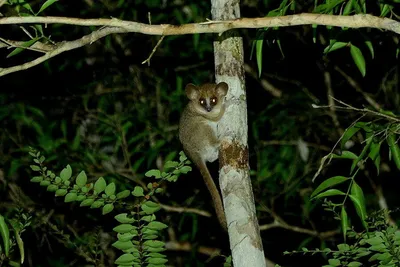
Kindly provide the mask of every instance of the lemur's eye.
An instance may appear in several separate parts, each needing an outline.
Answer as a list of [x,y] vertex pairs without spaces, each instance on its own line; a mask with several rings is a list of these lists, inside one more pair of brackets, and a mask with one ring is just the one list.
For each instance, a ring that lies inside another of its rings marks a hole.
[[204,98],[200,98],[199,101],[200,105],[204,106],[206,103],[205,99]]
[[217,98],[216,97],[212,97],[211,99],[211,103],[215,105],[216,103],[217,105]]

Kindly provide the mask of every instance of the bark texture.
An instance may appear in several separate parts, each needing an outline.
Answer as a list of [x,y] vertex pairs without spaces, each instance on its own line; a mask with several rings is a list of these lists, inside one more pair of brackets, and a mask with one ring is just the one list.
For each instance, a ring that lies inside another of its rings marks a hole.
[[[247,109],[245,88],[243,46],[242,38],[230,31],[218,37],[214,43],[214,47],[216,82],[226,82],[229,86],[226,102],[227,106],[225,114],[218,125],[218,134],[223,138],[220,150],[220,184],[226,217],[234,267],[262,267],[266,265],[255,208],[252,188],[249,174]],[[212,6],[212,20],[226,20],[240,18],[239,0],[211,0]]]

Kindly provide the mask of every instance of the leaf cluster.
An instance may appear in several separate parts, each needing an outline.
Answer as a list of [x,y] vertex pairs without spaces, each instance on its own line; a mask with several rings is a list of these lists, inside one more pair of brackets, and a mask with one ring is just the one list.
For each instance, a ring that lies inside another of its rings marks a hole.
[[[285,254],[290,255],[298,253],[315,255],[316,254],[323,254],[327,256],[328,260],[328,264],[322,267],[335,267],[339,266],[354,267],[362,266],[381,267],[392,267],[399,266],[400,262],[400,233],[397,228],[397,226],[389,225],[387,220],[388,210],[381,210],[372,214],[367,219],[367,230],[360,233],[358,233],[352,229],[347,232],[348,243],[342,243],[337,245],[335,249],[326,248],[322,250],[318,249],[310,250],[304,247],[301,251],[285,252]],[[332,207],[332,202],[327,205]]]
[[[119,266],[135,266],[160,267],[164,266],[167,261],[166,256],[162,253],[165,249],[164,242],[160,241],[160,231],[169,226],[156,220],[155,214],[160,208],[159,204],[150,200],[153,195],[164,192],[159,186],[163,181],[176,182],[179,176],[190,171],[191,167],[186,165],[190,162],[182,151],[180,154],[179,161],[166,161],[163,172],[156,170],[151,170],[146,173],[146,177],[154,177],[159,182],[148,183],[146,188],[137,185],[132,191],[128,190],[117,192],[115,184],[111,183],[107,184],[106,180],[102,177],[98,178],[95,182],[88,183],[88,179],[85,172],[81,171],[73,181],[72,168],[68,165],[57,175],[44,165],[45,157],[39,152],[31,148],[29,153],[33,158],[34,164],[30,166],[33,171],[40,174],[31,178],[31,182],[37,183],[41,186],[46,187],[47,191],[54,192],[56,196],[64,197],[64,202],[80,202],[81,207],[88,206],[93,209],[102,208],[102,214],[104,215],[113,211],[116,204],[121,204],[128,213],[121,213],[115,216],[119,224],[112,230],[117,233],[118,240],[112,245],[118,249],[125,253],[114,261]],[[136,201],[132,204],[124,201],[131,196],[135,197]]]

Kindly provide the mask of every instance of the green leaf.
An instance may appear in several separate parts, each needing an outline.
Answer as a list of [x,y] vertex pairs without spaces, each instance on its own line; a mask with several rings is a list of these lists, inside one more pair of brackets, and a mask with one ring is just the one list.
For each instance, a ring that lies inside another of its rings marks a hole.
[[114,205],[111,203],[107,203],[109,204],[104,205],[102,210],[102,214],[104,215],[111,212],[114,208]]
[[150,253],[149,252],[148,257],[159,258],[166,258],[166,255],[158,253]]
[[312,198],[319,193],[324,190],[335,185],[342,183],[348,180],[349,180],[349,178],[342,176],[336,176],[328,179],[321,183],[314,191],[311,195],[311,199]]
[[0,235],[3,241],[4,254],[8,257],[11,243],[9,235],[9,229],[5,221],[5,219],[1,214],[0,217]]
[[20,236],[20,233],[14,228],[15,235],[15,239],[17,243],[18,248],[20,253],[20,263],[23,264],[24,262],[25,255],[24,248],[24,243]]
[[144,190],[143,188],[139,186],[135,186],[134,191],[132,191],[132,195],[136,197],[140,197],[144,196]]
[[350,44],[347,42],[334,42],[328,46],[324,49],[324,54],[326,54],[342,48],[347,46]]
[[164,192],[164,189],[162,188],[157,188],[155,191],[155,193],[160,193]]
[[361,153],[356,160],[354,160],[351,167],[350,174],[352,174],[355,169],[355,168],[360,161],[363,160],[367,152],[368,151],[373,140],[373,136],[368,136],[366,140],[366,143]]
[[168,260],[164,258],[148,258],[148,262],[151,264],[157,264],[155,265],[166,264],[164,263],[168,262]]
[[115,264],[123,265],[134,261],[135,259],[135,257],[131,254],[126,253],[126,254],[121,255],[120,257],[115,260]]
[[114,195],[115,193],[116,187],[114,182],[113,182],[108,185],[107,186],[105,189],[105,194],[108,196]]
[[343,150],[345,145],[349,139],[353,137],[361,128],[357,123],[352,126],[346,129],[346,130],[341,139],[341,150]]
[[312,29],[313,35],[312,39],[314,44],[316,44],[317,38],[316,39],[317,35],[317,26],[319,25],[313,24],[312,25]]
[[81,194],[79,195],[78,195],[75,201],[80,202],[86,199],[86,196]]
[[19,47],[15,48],[12,52],[7,55],[6,58],[9,58],[18,54],[25,50],[26,48],[31,46],[35,43],[41,38],[37,37],[21,44],[21,47]]
[[153,221],[149,223],[146,227],[153,230],[160,230],[164,229],[168,227],[169,226],[165,224],[157,221]]
[[395,163],[399,171],[400,169],[400,150],[397,143],[396,143],[394,134],[390,133],[387,137],[387,139],[386,139],[389,146],[392,158]]
[[46,187],[51,184],[50,181],[46,180],[42,180],[40,183],[40,186],[46,186]]
[[132,238],[136,236],[137,235],[135,235],[131,233],[118,233],[117,237],[119,238],[117,239],[123,242],[130,240],[132,240]]
[[130,194],[131,193],[130,190],[125,190],[121,192],[116,195],[117,199],[122,199],[128,197]]
[[82,207],[87,206],[91,206],[94,202],[95,200],[92,198],[88,198],[84,200],[80,203],[81,208]]
[[348,226],[349,228],[348,221],[348,216],[344,206],[342,206],[341,213],[341,224],[343,233],[344,241],[346,241],[346,237]]
[[366,39],[365,44],[369,50],[371,54],[372,59],[374,59],[374,50],[372,42],[368,40],[367,41]]
[[77,196],[77,194],[75,193],[68,193],[65,197],[64,202],[72,202],[76,200]]
[[384,17],[392,10],[393,6],[388,4],[380,4],[381,12],[380,17]]
[[82,187],[86,185],[87,181],[87,177],[85,172],[83,171],[81,171],[78,175],[76,179],[76,184],[80,187]]
[[333,158],[349,159],[353,159],[354,160],[358,158],[358,156],[352,152],[350,151],[342,151],[341,155],[333,154],[332,155]]
[[179,158],[180,162],[185,162],[183,161],[187,160],[187,157],[183,151],[180,151],[179,153],[180,157]]
[[34,165],[30,165],[30,168],[34,171],[40,171],[41,170],[40,166]]
[[146,178],[147,177],[150,177],[161,178],[161,174],[160,170],[156,169],[152,169],[154,170],[150,170],[145,173]]
[[103,177],[101,177],[95,182],[94,186],[94,190],[99,194],[104,191],[107,185],[106,186],[106,182]]
[[341,263],[339,259],[329,259],[328,261],[329,265],[334,266],[341,266]]
[[360,186],[354,181],[351,187],[351,192],[349,196],[353,203],[355,207],[356,211],[362,222],[363,226],[367,229],[367,224],[365,220],[367,217],[367,215],[365,201],[363,192]]
[[64,181],[68,180],[70,179],[72,174],[72,170],[69,164],[68,166],[67,164],[66,168],[63,169],[60,174],[60,178]]
[[55,196],[65,196],[67,194],[67,190],[65,189],[59,189],[55,192]]
[[137,221],[133,218],[128,217],[128,214],[126,213],[122,213],[120,214],[119,214],[114,217],[118,222],[123,223],[127,223],[129,224],[134,222]]
[[180,170],[181,173],[185,174],[191,171],[193,169],[189,166],[183,166]]
[[29,3],[23,3],[22,6],[23,7],[29,11],[33,14],[34,14],[34,12],[31,7]]
[[329,196],[344,195],[345,195],[345,193],[339,190],[335,189],[330,189],[326,191],[315,196],[314,198],[320,198]]
[[104,205],[104,201],[105,200],[102,199],[94,201],[92,205],[89,207],[92,209],[99,208],[103,206]]
[[121,250],[125,250],[130,249],[134,247],[133,243],[130,241],[121,241],[119,240],[115,242],[111,245],[114,247]]
[[29,181],[37,183],[43,181],[43,177],[41,176],[36,176],[30,179],[32,180]]
[[156,212],[161,209],[160,205],[154,202],[150,201],[146,201],[141,205],[141,209],[147,214],[152,214]]
[[148,240],[146,241],[142,244],[146,247],[160,248],[165,246],[165,243],[161,241],[155,240]]
[[43,4],[40,9],[36,14],[37,15],[44,11],[47,8],[59,0],[48,0],[44,3]]
[[173,168],[177,167],[179,164],[177,161],[167,161],[164,165],[164,169]]
[[347,2],[343,11],[343,15],[345,15],[345,16],[350,14],[352,12],[353,8],[353,1],[351,0]]
[[150,215],[147,215],[140,218],[140,220],[148,222],[154,221],[156,218],[154,214]]
[[366,240],[365,241],[372,246],[380,245],[380,244],[384,243],[384,241],[381,236],[377,236],[370,238]]
[[130,232],[130,231],[135,229],[135,227],[130,224],[122,224],[120,225],[119,225],[113,228],[113,231],[119,233],[126,233]]
[[382,142],[376,143],[377,142],[372,142],[370,148],[370,152],[368,156],[374,163],[375,166],[377,170],[377,174],[379,175],[380,167],[380,158],[381,160],[380,153],[380,149]]
[[145,251],[150,252],[160,252],[165,251],[165,248],[162,247],[158,248],[150,247],[145,249],[147,250]]
[[362,263],[353,261],[353,262],[348,263],[347,267],[357,267],[362,266]]
[[261,77],[262,69],[262,58],[263,54],[262,54],[264,38],[263,40],[263,33],[260,37],[259,35],[259,39],[256,40],[256,56],[258,71],[258,76]]
[[364,57],[360,49],[357,47],[353,45],[351,45],[350,48],[350,52],[354,62],[361,73],[363,77],[365,77],[366,71],[366,66]]
[[370,159],[374,161],[379,155],[381,144],[381,142],[377,143],[376,142],[372,142],[370,148],[370,152],[368,156]]
[[51,184],[47,187],[47,191],[52,192],[56,192],[58,190],[58,186],[53,184]]

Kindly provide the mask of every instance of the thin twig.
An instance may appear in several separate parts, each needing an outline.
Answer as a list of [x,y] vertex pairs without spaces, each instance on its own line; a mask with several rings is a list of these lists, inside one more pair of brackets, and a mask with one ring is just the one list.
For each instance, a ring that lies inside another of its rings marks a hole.
[[245,64],[244,67],[245,71],[256,80],[259,80],[262,87],[268,92],[275,97],[279,98],[282,96],[282,92],[281,90],[277,88],[267,80],[264,78],[259,78],[256,72],[249,64]]
[[330,73],[329,72],[325,70],[324,73],[324,80],[327,91],[329,107],[330,111],[329,114],[332,119],[334,125],[337,130],[338,130],[339,134],[339,135],[343,135],[344,132],[340,125],[336,112],[336,109],[333,100],[334,93],[332,88],[331,77]]
[[45,53],[51,50],[52,49],[54,49],[54,46],[44,44],[40,42],[35,42],[32,46],[28,47],[24,46],[24,43],[26,42],[7,40],[0,37],[0,48],[5,48],[9,49],[16,48],[21,48],[32,51],[43,53]]
[[356,91],[363,95],[364,99],[373,107],[377,110],[380,110],[380,105],[372,98],[366,93],[362,90],[361,86],[351,77],[344,72],[340,67],[336,66],[334,66],[334,69],[338,72],[346,79],[350,86],[354,88]]
[[169,212],[186,213],[192,213],[206,217],[211,217],[211,213],[210,213],[206,211],[194,208],[180,207],[175,207],[163,204],[160,204],[161,208]]
[[[335,98],[333,98],[335,101],[343,105],[344,106],[336,106],[337,109],[347,110],[351,110],[363,113],[365,114],[363,115],[372,114],[376,116],[385,118],[391,121],[398,122],[400,122],[400,119],[396,117],[392,116],[365,108],[361,108],[363,109],[352,107],[351,105],[347,104],[346,103]],[[329,105],[324,105],[326,106],[320,105],[312,104],[312,107],[315,108],[328,108],[331,106]]]
[[291,225],[285,222],[277,213],[270,209],[266,206],[262,204],[261,203],[261,207],[265,210],[271,215],[273,219],[273,223],[268,224],[260,225],[260,231],[263,231],[268,230],[274,228],[281,228],[289,230],[295,232],[306,234],[313,236],[318,237],[323,240],[326,239],[330,238],[340,233],[339,230],[334,230],[322,232]]
[[[261,141],[261,145],[265,146],[276,145],[284,145],[297,146],[299,142],[300,141],[294,140],[287,140],[289,141],[281,140],[270,140],[268,141]],[[325,151],[326,151],[330,152],[331,150],[332,149],[326,146],[313,143],[305,142],[304,142],[307,147],[311,147]]]
[[156,51],[158,47],[162,42],[165,37],[166,36],[161,36],[161,37],[154,48],[153,49],[151,53],[147,59],[142,62],[142,64],[148,63],[148,66],[150,66],[150,60]]

